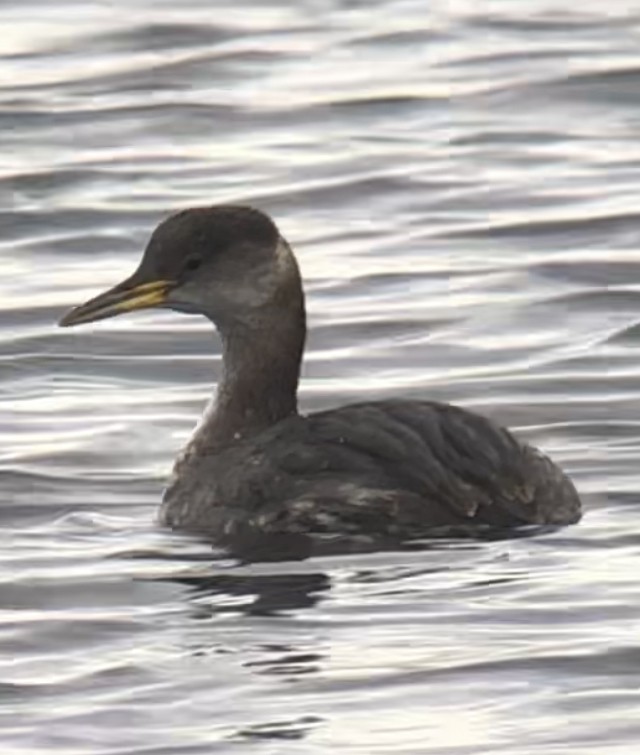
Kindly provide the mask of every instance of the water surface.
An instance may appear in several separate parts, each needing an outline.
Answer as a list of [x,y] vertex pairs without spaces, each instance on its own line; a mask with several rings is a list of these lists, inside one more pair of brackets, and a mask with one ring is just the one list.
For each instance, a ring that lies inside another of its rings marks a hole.
[[[634,753],[640,733],[637,621],[640,505],[637,463],[640,446],[638,188],[640,184],[640,13],[628,2],[584,2],[574,10],[550,2],[376,1],[236,2],[26,2],[0,5],[0,127],[3,147],[0,168],[0,449],[2,568],[0,591],[0,738],[3,752],[119,755],[175,753],[487,753],[572,755]],[[159,530],[153,518],[171,462],[201,413],[220,368],[219,344],[203,320],[166,313],[143,313],[67,332],[54,327],[64,310],[131,273],[152,227],[171,210],[197,203],[250,202],[272,213],[299,256],[306,282],[311,329],[300,399],[305,411],[391,394],[457,402],[498,419],[550,453],[571,473],[584,497],[587,514],[579,527],[507,541],[427,543],[406,552],[336,557],[293,563],[241,565],[195,541]]]

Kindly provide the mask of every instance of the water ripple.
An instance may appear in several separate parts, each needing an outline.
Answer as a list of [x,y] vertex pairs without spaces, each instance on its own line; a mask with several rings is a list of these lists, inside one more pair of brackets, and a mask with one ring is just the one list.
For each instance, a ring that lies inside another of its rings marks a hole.
[[[1,556],[2,746],[9,753],[223,753],[258,747],[287,752],[623,755],[637,746],[638,683],[635,626],[640,427],[637,352],[638,99],[637,12],[621,0],[560,10],[549,3],[476,4],[393,0],[288,4],[274,0],[182,4],[28,0],[20,6],[1,4],[0,128],[3,133],[0,307]],[[530,531],[515,539],[415,543],[405,551],[245,565],[192,539],[160,531],[153,518],[171,462],[199,415],[220,370],[220,345],[204,321],[151,312],[69,333],[54,328],[63,311],[132,272],[151,228],[172,208],[218,202],[253,202],[272,212],[298,252],[307,287],[311,329],[300,397],[305,410],[396,394],[462,403],[514,427],[517,433],[551,452],[573,475],[588,507],[582,524],[565,532]]]

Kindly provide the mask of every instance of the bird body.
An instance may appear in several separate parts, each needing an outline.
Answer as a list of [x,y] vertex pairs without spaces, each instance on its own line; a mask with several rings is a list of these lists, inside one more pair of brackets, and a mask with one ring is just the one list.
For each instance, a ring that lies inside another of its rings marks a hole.
[[424,536],[435,530],[462,531],[475,523],[505,528],[526,524],[567,523],[579,519],[579,500],[571,481],[549,459],[534,448],[517,441],[512,434],[479,415],[454,406],[439,403],[393,400],[350,405],[309,415],[288,417],[258,435],[238,439],[223,449],[207,451],[205,436],[196,436],[177,463],[161,509],[161,521],[172,527],[230,540],[249,529],[268,534],[301,533],[389,540]]
[[304,297],[298,266],[290,248],[268,216],[248,207],[222,207],[189,209],[168,218],[153,233],[138,270],[125,282],[68,313],[60,324],[75,325],[142,308],[161,307],[207,316],[219,330],[223,351],[223,367],[215,399],[182,455],[177,461],[160,510],[160,521],[174,528],[199,534],[221,543],[289,535],[307,538],[343,538],[371,543],[422,537],[442,528],[472,532],[488,526],[511,528],[526,524],[569,524],[580,519],[580,499],[570,479],[547,457],[486,418],[456,406],[426,401],[390,400],[349,405],[304,416],[297,411],[297,387],[306,331]]

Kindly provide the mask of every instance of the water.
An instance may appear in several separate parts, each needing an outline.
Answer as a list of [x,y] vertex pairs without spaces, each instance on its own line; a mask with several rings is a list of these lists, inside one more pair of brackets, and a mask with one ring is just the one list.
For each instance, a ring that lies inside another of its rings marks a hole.
[[[0,480],[2,489],[0,735],[3,752],[14,754],[308,753],[635,754],[640,733],[637,617],[640,544],[637,458],[640,452],[638,187],[640,183],[640,15],[634,3],[583,1],[575,10],[552,2],[370,1],[244,2],[26,2],[0,5],[1,252],[0,301]],[[586,515],[580,525],[554,534],[497,542],[442,542],[403,552],[242,566],[196,542],[158,529],[152,520],[172,460],[203,408],[219,369],[219,346],[203,321],[166,313],[144,313],[70,331],[56,330],[55,321],[67,309],[131,273],[152,226],[171,209],[211,202],[248,202],[272,212],[298,253],[307,285],[311,332],[301,396],[306,410],[358,399],[400,395],[458,402],[498,419],[548,451],[572,474],[585,499]]]

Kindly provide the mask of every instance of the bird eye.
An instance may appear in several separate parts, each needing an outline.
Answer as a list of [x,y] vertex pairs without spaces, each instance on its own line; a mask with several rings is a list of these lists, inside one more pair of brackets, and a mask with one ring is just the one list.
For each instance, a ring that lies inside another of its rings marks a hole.
[[193,255],[188,257],[185,263],[184,268],[185,272],[192,272],[196,270],[201,266],[202,262],[202,258],[197,255]]

